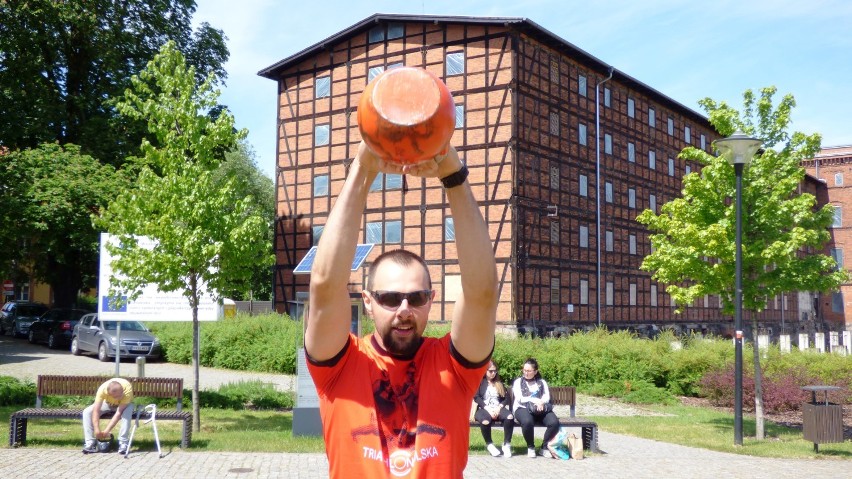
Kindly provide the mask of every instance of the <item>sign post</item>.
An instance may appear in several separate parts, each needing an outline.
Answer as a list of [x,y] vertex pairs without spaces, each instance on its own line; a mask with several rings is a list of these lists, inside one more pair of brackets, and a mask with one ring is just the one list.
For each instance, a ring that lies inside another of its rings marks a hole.
[[3,281],[3,294],[6,296],[13,296],[14,294],[14,283],[11,279],[7,279]]

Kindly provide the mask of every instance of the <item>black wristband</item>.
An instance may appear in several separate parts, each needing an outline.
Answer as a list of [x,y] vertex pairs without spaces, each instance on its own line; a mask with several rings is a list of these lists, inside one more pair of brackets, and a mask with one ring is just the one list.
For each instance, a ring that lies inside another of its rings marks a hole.
[[468,176],[469,172],[466,166],[462,164],[462,166],[458,171],[440,179],[445,189],[453,188],[462,184],[465,182]]

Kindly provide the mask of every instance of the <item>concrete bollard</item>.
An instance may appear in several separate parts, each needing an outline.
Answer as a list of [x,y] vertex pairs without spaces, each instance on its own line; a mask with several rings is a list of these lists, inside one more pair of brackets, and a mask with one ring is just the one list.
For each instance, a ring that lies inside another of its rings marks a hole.
[[145,377],[145,370],[146,358],[141,356],[136,358],[137,370],[137,377]]

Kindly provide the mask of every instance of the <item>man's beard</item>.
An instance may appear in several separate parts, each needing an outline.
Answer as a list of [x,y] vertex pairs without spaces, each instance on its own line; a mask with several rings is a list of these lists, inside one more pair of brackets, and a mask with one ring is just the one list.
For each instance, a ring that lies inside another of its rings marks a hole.
[[422,336],[415,331],[409,339],[401,339],[393,337],[393,328],[391,327],[381,335],[383,344],[387,352],[396,357],[408,359],[413,358],[422,343]]

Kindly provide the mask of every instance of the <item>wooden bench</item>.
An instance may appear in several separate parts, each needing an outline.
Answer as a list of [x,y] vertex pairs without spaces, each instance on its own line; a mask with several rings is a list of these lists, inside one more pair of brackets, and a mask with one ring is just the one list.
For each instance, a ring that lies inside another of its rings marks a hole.
[[[576,391],[574,387],[568,386],[554,386],[549,388],[552,405],[570,406],[570,416],[567,418],[559,417],[559,423],[560,427],[573,427],[580,428],[582,436],[584,449],[587,449],[597,453],[601,452],[598,446],[598,428],[595,422],[581,418],[576,417]],[[502,421],[497,420],[492,423],[492,427],[502,427]],[[474,420],[470,420],[470,427],[479,427],[480,423]],[[536,427],[545,427],[538,419],[535,424]],[[514,424],[519,425],[516,419]]]
[[[43,397],[48,396],[90,396],[93,402],[95,393],[102,383],[111,378],[104,376],[81,376],[39,375],[37,382],[37,395],[35,407],[21,410],[12,414],[10,418],[10,428],[9,443],[10,447],[25,446],[27,437],[27,423],[29,419],[77,419],[82,421],[83,408],[42,408]],[[178,420],[183,421],[181,448],[188,448],[191,439],[192,427],[192,413],[182,411],[183,388],[183,378],[130,377],[126,378],[132,385],[134,397],[175,398],[177,402],[175,410],[157,410],[156,416],[157,420]],[[133,417],[140,419],[149,419],[143,405],[137,405]],[[101,418],[108,417],[114,413],[103,412]]]

